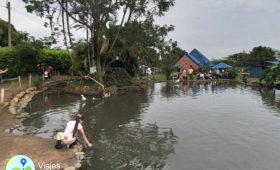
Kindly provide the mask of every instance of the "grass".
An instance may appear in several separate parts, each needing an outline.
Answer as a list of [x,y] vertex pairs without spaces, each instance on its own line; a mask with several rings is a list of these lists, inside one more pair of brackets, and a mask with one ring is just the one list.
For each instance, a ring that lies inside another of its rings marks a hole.
[[161,82],[166,81],[167,81],[166,76],[165,74],[157,74],[154,76],[154,80],[157,81]]
[[[165,74],[155,74],[157,75],[153,75],[155,76],[151,78],[151,80],[159,82],[163,82],[167,81]],[[147,80],[147,76],[143,76],[142,78],[143,80]]]
[[251,83],[259,83],[259,78],[248,78],[248,81]]

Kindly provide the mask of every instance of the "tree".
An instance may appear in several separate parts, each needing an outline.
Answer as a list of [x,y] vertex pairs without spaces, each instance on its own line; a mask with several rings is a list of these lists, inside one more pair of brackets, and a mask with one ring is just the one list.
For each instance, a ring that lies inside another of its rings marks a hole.
[[280,80],[280,64],[276,65],[278,66],[274,66],[266,70],[265,71],[261,78],[260,77],[260,82],[261,84],[264,80],[265,85],[269,87],[273,86],[277,81],[278,80]]
[[[4,21],[5,20],[0,19],[0,47],[3,47],[8,46],[8,22]],[[12,45],[14,46],[22,42],[27,40],[28,38],[27,39],[28,34],[24,32],[19,32],[15,29],[13,25],[11,25],[12,35]]]
[[[174,0],[74,0],[22,0],[27,3],[26,8],[28,12],[34,12],[39,16],[48,18],[50,22],[47,24],[55,34],[56,27],[61,25],[54,22],[54,16],[59,14],[59,11],[63,11],[66,15],[66,19],[70,19],[73,23],[73,27],[81,29],[89,30],[90,39],[92,47],[91,61],[92,61],[91,65],[96,65],[97,69],[97,78],[102,81],[102,78],[105,73],[109,63],[107,58],[111,55],[120,34],[121,30],[126,23],[130,23],[133,21],[144,21],[155,16],[162,16],[168,11],[170,7],[174,5]],[[114,35],[107,39],[106,36],[106,32],[111,29],[110,26],[113,26],[117,29]],[[108,50],[102,54],[103,43],[106,46],[107,41]],[[117,15],[121,14],[121,19],[118,23]],[[68,23],[68,34],[71,35]],[[146,9],[151,6],[153,8]],[[64,21],[64,16],[61,20]],[[66,40],[65,35],[64,33],[64,39]],[[68,38],[71,40],[72,36]]]
[[168,45],[167,43],[164,47],[164,49],[161,55],[162,57],[162,67],[161,65],[162,71],[165,73],[167,80],[170,76],[171,72],[174,68],[174,65],[177,60],[184,54],[184,51],[178,47],[177,46],[177,42],[174,42],[170,41]]
[[257,46],[259,47],[254,47],[250,53],[244,52],[242,52],[230,55],[224,59],[223,58],[223,62],[224,62],[231,65],[239,67],[261,66],[263,66],[265,61],[276,60],[276,51],[269,47]]
[[227,57],[225,62],[228,64],[230,64],[234,66],[240,67],[249,66],[250,64],[249,60],[250,58],[250,54],[249,54],[245,52],[241,52],[239,53],[233,54]]
[[276,60],[275,53],[272,48],[268,47],[265,47],[260,46],[253,48],[251,52],[250,53],[250,57],[248,63],[249,64],[251,65],[249,66],[263,66],[265,61]]

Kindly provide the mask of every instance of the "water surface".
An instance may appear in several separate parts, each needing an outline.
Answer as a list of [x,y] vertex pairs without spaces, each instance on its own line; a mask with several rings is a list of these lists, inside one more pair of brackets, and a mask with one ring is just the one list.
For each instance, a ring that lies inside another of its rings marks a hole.
[[48,91],[35,97],[27,111],[36,114],[23,123],[28,129],[37,128],[42,132],[38,136],[49,138],[53,136],[53,129],[63,129],[67,121],[73,118],[76,111],[80,110],[86,114],[86,120],[83,125],[90,139],[96,143],[95,149],[87,151],[87,156],[84,170],[101,169],[163,169],[180,170],[184,169],[197,170],[259,170],[264,169],[279,170],[280,164],[280,116],[280,92],[276,90],[256,89],[249,87],[245,87],[232,83],[183,84],[176,86],[166,83],[151,84],[144,93],[129,93],[124,95],[111,97],[104,100],[93,102],[89,99],[86,103],[81,102],[79,96],[74,96],[55,91]]

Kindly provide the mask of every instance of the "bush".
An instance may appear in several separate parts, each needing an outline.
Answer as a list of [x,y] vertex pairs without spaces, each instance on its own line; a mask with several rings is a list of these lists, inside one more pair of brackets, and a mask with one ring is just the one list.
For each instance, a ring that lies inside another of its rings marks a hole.
[[52,66],[56,72],[57,71],[63,73],[68,73],[69,70],[71,66],[71,59],[67,51],[63,50],[55,49],[57,50],[43,49],[41,55],[40,60],[39,58],[39,63],[44,63],[48,66]]
[[117,85],[129,85],[131,82],[131,77],[126,70],[127,69],[121,68],[110,68],[110,70],[109,68],[104,76],[104,82],[106,86]]
[[23,43],[11,48],[8,47],[0,48],[0,69],[6,68],[10,68],[9,69],[8,73],[5,74],[6,77],[14,77],[18,75],[27,75],[27,74],[36,72],[36,65],[39,63],[45,63],[48,67],[48,65],[52,66],[55,70],[60,72],[63,73],[68,73],[69,70],[71,65],[71,60],[69,54],[64,50],[60,50],[44,49],[41,47],[36,46],[31,43]]
[[266,69],[264,73],[261,77],[260,79],[260,83],[262,83],[264,81],[265,86],[269,87],[274,86],[277,82],[278,81],[280,80],[280,63],[279,65],[271,67],[271,68]]
[[232,79],[236,79],[239,74],[239,70],[234,68],[233,68],[229,70],[228,71],[229,77]]
[[43,84],[43,80],[42,77],[38,77],[38,76],[34,78],[33,81],[34,86],[38,88],[41,88]]
[[[14,48],[10,48],[6,47],[4,48],[0,48],[0,69],[9,68],[9,72],[4,76],[9,76],[18,75],[16,74],[17,68],[16,70],[17,61],[15,59],[15,50]],[[11,66],[13,66],[16,68],[11,68]]]
[[36,65],[37,65],[40,53],[40,49],[36,48],[32,45],[29,43],[22,43],[16,46],[15,47],[15,56],[14,56],[19,62],[20,69],[18,74],[22,75],[26,75],[26,73],[31,73],[36,71]]

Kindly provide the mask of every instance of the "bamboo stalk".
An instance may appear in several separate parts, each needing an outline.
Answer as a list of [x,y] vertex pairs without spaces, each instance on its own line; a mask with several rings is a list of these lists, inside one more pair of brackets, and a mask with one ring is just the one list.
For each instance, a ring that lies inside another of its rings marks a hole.
[[21,78],[22,77],[18,76],[19,86],[20,89],[22,89]]
[[29,78],[29,88],[31,88],[32,84],[32,75],[30,73]]
[[4,88],[1,88],[1,94],[0,105],[3,105],[4,104],[5,90]]

